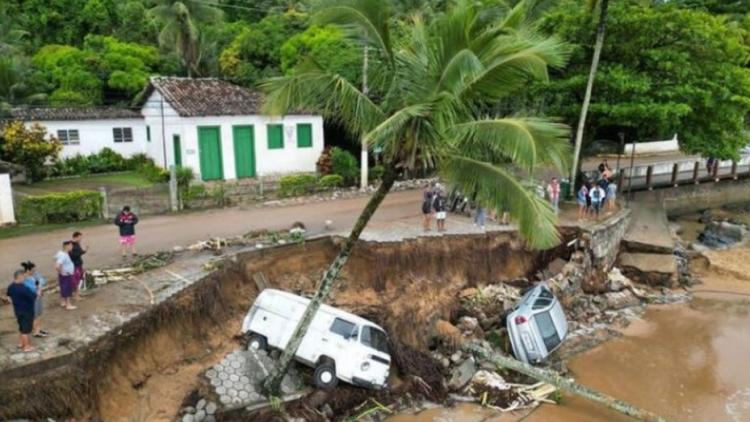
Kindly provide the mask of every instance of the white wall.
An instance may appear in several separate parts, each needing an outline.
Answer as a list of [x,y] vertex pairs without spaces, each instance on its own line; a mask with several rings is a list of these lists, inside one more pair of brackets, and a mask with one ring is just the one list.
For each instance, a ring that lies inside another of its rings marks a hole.
[[624,154],[626,155],[631,154],[635,145],[635,155],[677,152],[681,151],[680,150],[679,144],[676,133],[672,140],[664,141],[658,141],[638,143],[637,144],[629,143],[624,145]]
[[7,224],[11,224],[16,222],[14,212],[13,200],[11,182],[9,174],[0,174],[0,225]]
[[[230,116],[180,117],[165,100],[164,105],[164,136],[166,143],[167,166],[174,164],[173,135],[180,135],[182,150],[182,161],[184,166],[192,167],[198,179],[200,179],[200,159],[198,143],[198,126],[220,126],[223,171],[225,180],[236,179],[233,139],[233,126],[252,125],[254,130],[256,176],[266,176],[298,172],[315,172],[316,163],[324,147],[323,121],[321,116],[304,115],[286,116],[279,118],[255,115],[249,116]],[[147,147],[147,152],[159,165],[163,165],[162,140],[162,104],[160,95],[156,90],[146,102],[142,111],[146,125],[150,127],[152,142]],[[284,148],[268,150],[267,124],[284,124]],[[312,125],[313,146],[306,148],[297,148],[296,123],[308,123]]]
[[[77,155],[88,155],[99,152],[105,146],[128,158],[136,153],[142,153],[146,152],[144,148],[146,141],[146,129],[142,119],[102,119],[100,120],[78,120],[25,122],[28,127],[37,122],[45,127],[48,135],[57,136],[57,131],[61,129],[75,129],[79,131],[79,145],[64,145],[60,154],[61,159]],[[113,128],[122,128],[131,127],[133,134],[133,142],[114,143]]]

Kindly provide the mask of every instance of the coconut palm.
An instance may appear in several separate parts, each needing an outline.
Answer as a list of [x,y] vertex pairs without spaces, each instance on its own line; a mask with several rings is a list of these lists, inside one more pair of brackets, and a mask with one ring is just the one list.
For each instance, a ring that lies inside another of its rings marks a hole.
[[206,23],[219,21],[223,15],[222,11],[202,1],[194,0],[155,0],[155,5],[148,12],[161,28],[159,35],[159,44],[164,48],[176,51],[179,55],[187,71],[189,78],[197,70],[201,57],[201,50],[200,46],[201,38],[199,26]]
[[14,25],[14,20],[8,13],[6,7],[0,5],[0,56],[6,56],[18,53],[25,43],[28,32],[18,28]]
[[573,158],[573,164],[571,168],[571,176],[570,180],[574,183],[577,175],[581,148],[586,119],[589,107],[594,83],[599,62],[605,34],[608,8],[608,0],[588,0],[590,11],[599,8],[599,17],[597,27],[596,38],[591,65],[577,128],[575,135],[575,144]]
[[489,208],[508,210],[530,247],[547,248],[558,243],[555,216],[550,206],[531,189],[529,181],[534,170],[541,166],[551,166],[562,172],[567,171],[569,129],[565,126],[544,118],[521,116],[498,116],[489,114],[490,106],[532,79],[546,79],[548,66],[561,67],[566,61],[563,45],[555,39],[534,34],[518,16],[522,9],[516,8],[504,14],[501,8],[476,6],[473,1],[462,1],[428,23],[416,14],[405,27],[407,32],[396,42],[391,37],[389,29],[391,18],[388,5],[381,0],[332,0],[316,14],[317,23],[338,25],[356,42],[363,42],[385,61],[388,74],[376,100],[363,94],[356,85],[338,75],[328,73],[312,62],[303,63],[292,75],[267,80],[262,86],[266,93],[266,111],[277,116],[295,109],[314,110],[341,124],[371,148],[380,148],[386,168],[381,183],[362,212],[338,255],[324,274],[304,315],[280,359],[280,363],[264,384],[267,394],[275,392],[317,309],[326,298],[364,228],[389,191],[400,171],[420,167],[435,168],[448,185],[476,194],[477,200]]

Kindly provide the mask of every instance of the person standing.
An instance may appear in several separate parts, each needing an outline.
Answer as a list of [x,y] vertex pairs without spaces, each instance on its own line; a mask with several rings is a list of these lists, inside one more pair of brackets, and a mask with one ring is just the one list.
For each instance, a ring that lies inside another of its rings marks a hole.
[[433,193],[430,189],[426,189],[423,194],[423,201],[421,209],[423,216],[423,229],[426,233],[431,230],[431,224],[433,209]]
[[547,187],[547,191],[549,198],[551,204],[555,212],[555,214],[559,214],[560,185],[559,181],[558,181],[557,177],[553,177],[550,183]]
[[607,206],[609,211],[615,211],[615,206],[617,190],[617,185],[614,181],[610,181],[607,187],[606,194],[607,202]]
[[34,314],[32,336],[40,338],[46,337],[50,334],[41,328],[41,317],[43,313],[43,291],[47,284],[46,278],[43,277],[39,272],[35,270],[36,266],[33,262],[28,261],[21,264],[25,272],[26,277],[24,283],[30,290],[36,294],[36,299],[34,305]]
[[15,315],[19,329],[19,347],[24,353],[32,352],[34,349],[31,344],[29,336],[33,329],[34,313],[34,305],[37,295],[28,288],[24,283],[26,277],[24,269],[19,269],[14,272],[13,281],[7,289],[6,294],[11,299]]
[[447,215],[447,199],[444,194],[442,190],[439,190],[434,200],[434,209],[436,213],[437,229],[440,232],[445,231],[445,222]]
[[[72,248],[70,252],[70,256],[74,266],[73,282],[75,287],[75,295],[76,300],[80,300],[80,291],[83,284],[84,276],[83,260],[82,256],[88,251],[88,247],[82,245],[82,233],[78,231],[73,233],[72,240]],[[83,285],[85,291],[85,284],[84,286]]]
[[595,216],[596,219],[599,219],[602,204],[606,196],[605,192],[599,184],[595,184],[591,190],[589,194],[591,200],[591,204],[592,212]]
[[589,191],[586,183],[582,183],[581,187],[577,193],[578,215],[578,220],[582,220],[586,217],[588,208],[588,197]]
[[474,226],[478,226],[483,230],[485,229],[486,217],[486,210],[483,206],[479,205],[477,205],[477,207],[475,211],[474,220]]
[[73,276],[75,269],[75,267],[70,257],[70,252],[72,249],[72,241],[68,240],[63,242],[63,248],[55,256],[55,263],[54,268],[58,275],[61,298],[60,306],[65,308],[67,310],[73,310],[77,309],[71,302],[71,298],[74,294],[75,288],[73,281]]
[[122,210],[115,218],[115,225],[118,225],[120,239],[121,251],[123,258],[127,258],[128,247],[133,257],[137,256],[135,245],[136,238],[135,235],[135,226],[139,221],[137,216],[131,212],[130,206],[125,205]]

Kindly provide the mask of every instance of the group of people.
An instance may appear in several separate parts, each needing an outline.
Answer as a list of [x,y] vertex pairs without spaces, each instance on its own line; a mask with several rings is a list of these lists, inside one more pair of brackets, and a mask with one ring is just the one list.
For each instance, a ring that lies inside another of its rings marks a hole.
[[433,187],[425,189],[423,193],[423,201],[421,209],[423,216],[423,228],[425,232],[432,230],[431,229],[433,217],[436,221],[437,231],[445,231],[445,221],[447,216],[448,200],[444,190],[440,184],[435,184]]
[[[30,261],[21,262],[21,268],[14,271],[13,281],[7,289],[6,294],[11,299],[20,334],[18,348],[25,352],[30,352],[34,350],[31,344],[31,336],[39,338],[47,337],[49,333],[42,328],[41,318],[44,312],[44,291],[47,285],[47,280],[38,272],[34,263]],[[89,249],[82,244],[83,233],[75,231],[70,240],[62,241],[62,248],[54,257],[54,268],[58,278],[60,294],[60,306],[69,311],[77,309],[73,302],[73,298],[79,299],[84,277],[83,256]]]
[[[13,274],[13,281],[7,289],[6,294],[11,300],[18,325],[20,335],[18,348],[24,352],[30,352],[34,350],[30,337],[44,338],[50,334],[42,328],[41,318],[44,311],[43,295],[48,281],[38,272],[34,263],[26,260]],[[74,303],[80,299],[80,291],[85,288],[85,275],[83,257],[88,251],[88,247],[82,243],[83,233],[76,231],[69,240],[62,241],[62,248],[54,256],[54,270],[57,275],[59,287],[60,299],[59,305],[65,310],[70,311],[77,309]],[[128,252],[136,257],[135,240],[135,226],[138,222],[138,218],[131,210],[129,206],[125,206],[115,219],[114,224],[118,226],[120,247],[123,258],[127,257]]]
[[587,180],[582,184],[577,193],[578,215],[579,220],[585,219],[591,216],[599,220],[601,212],[605,210],[610,211],[614,211],[616,203],[617,186],[613,179],[613,174],[608,164],[606,159],[598,166],[598,174],[595,180]]

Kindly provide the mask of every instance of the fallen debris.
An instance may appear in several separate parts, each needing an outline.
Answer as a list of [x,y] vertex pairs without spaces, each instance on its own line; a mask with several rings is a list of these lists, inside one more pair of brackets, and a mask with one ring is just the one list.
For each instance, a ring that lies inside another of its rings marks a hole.
[[554,386],[560,389],[606,406],[614,410],[641,421],[652,422],[667,422],[663,418],[646,410],[640,409],[628,403],[579,384],[553,371],[534,367],[507,356],[496,353],[480,344],[474,342],[466,344],[464,348],[474,354],[479,359],[486,360],[502,368],[510,369]]

